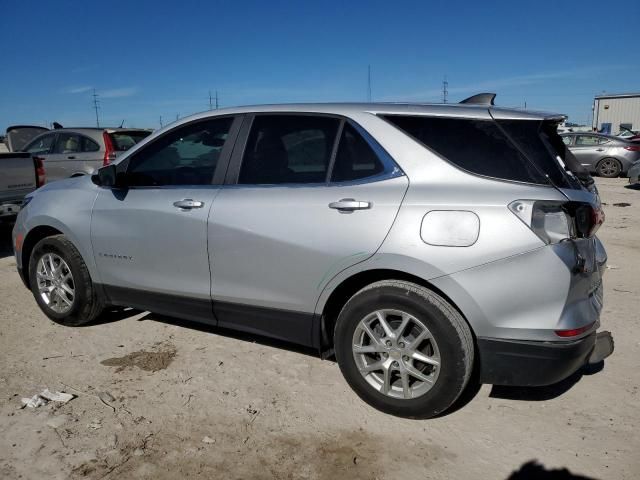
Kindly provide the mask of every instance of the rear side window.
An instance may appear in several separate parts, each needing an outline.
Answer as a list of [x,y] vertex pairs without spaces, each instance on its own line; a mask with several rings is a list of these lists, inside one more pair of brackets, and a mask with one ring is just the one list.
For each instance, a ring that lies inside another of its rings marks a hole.
[[238,183],[245,184],[321,183],[325,182],[339,123],[338,119],[320,116],[302,115],[260,115],[255,117],[244,153]]
[[331,181],[336,182],[353,181],[377,175],[384,171],[384,166],[376,154],[367,142],[356,130],[352,125],[346,123],[340,140],[336,157],[332,172]]
[[493,120],[465,119],[411,116],[385,116],[387,120],[455,165],[472,173],[499,179],[547,185],[552,182],[559,186],[566,186],[566,175],[552,153],[543,143],[538,130],[540,122],[524,121],[500,124]]
[[149,131],[126,131],[122,132],[115,132],[109,133],[112,143],[114,150],[119,151],[125,151],[129,149],[152,133]]
[[578,146],[592,146],[597,145],[601,143],[605,143],[600,139],[602,138],[595,136],[581,135],[576,137],[576,140],[575,145]]
[[85,152],[95,152],[100,150],[100,146],[96,142],[92,140],[87,137],[82,137],[82,151]]
[[55,147],[53,153],[60,154],[65,154],[78,153],[82,151],[81,138],[78,134],[68,133],[59,133],[57,138]]

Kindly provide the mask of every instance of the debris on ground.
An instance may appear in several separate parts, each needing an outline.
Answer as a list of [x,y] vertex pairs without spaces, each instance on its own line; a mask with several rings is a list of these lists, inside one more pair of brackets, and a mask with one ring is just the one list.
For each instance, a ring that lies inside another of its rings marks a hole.
[[216,440],[208,436],[205,436],[202,440],[203,443],[210,444],[214,444]]
[[142,350],[130,353],[122,357],[116,357],[105,359],[99,363],[105,366],[119,367],[115,370],[116,374],[126,369],[136,367],[146,371],[154,372],[165,369],[171,364],[176,354],[176,349],[171,345],[165,345],[158,351],[146,351]]
[[48,402],[53,401],[61,403],[66,403],[76,397],[72,394],[61,392],[57,392],[53,393],[48,389],[44,389],[41,393],[37,394],[30,398],[22,398],[21,400],[24,407],[35,408],[46,405]]
[[616,203],[613,203],[613,206],[620,207],[626,207],[631,206],[631,204],[627,202],[620,202]]
[[606,268],[608,270],[614,270],[619,269],[619,267],[615,265],[607,265]]

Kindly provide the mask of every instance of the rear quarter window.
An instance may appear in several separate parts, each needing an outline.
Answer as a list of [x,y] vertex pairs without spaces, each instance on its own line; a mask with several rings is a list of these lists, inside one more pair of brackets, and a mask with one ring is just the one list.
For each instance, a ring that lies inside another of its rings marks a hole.
[[112,141],[113,146],[116,151],[125,151],[129,149],[151,134],[151,132],[143,131],[138,132],[113,132],[109,134]]
[[540,121],[503,121],[497,122],[493,120],[394,115],[383,117],[388,121],[458,167],[475,174],[505,180],[546,185],[566,186],[566,175],[550,150],[540,136]]

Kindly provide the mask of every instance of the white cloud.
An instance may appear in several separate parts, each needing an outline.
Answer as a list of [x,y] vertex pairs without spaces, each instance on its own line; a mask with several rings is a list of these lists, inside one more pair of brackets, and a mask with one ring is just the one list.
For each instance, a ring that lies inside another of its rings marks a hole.
[[75,94],[84,93],[89,91],[93,89],[93,87],[91,86],[79,86],[75,87],[71,87],[66,90],[67,93]]

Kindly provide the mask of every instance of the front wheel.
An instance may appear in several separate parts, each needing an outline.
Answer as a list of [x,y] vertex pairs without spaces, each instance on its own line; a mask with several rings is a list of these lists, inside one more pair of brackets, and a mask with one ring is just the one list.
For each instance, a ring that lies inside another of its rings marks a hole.
[[69,326],[78,326],[88,323],[93,320],[101,313],[103,306],[92,283],[88,270],[80,254],[73,244],[64,235],[56,235],[42,239],[36,244],[31,255],[29,263],[29,279],[32,292],[41,310],[51,319],[58,323]]
[[436,416],[451,406],[464,390],[472,372],[474,357],[473,339],[469,327],[458,311],[439,295],[421,286],[409,282],[389,280],[377,282],[362,289],[349,300],[339,315],[334,335],[335,352],[341,370],[348,383],[365,402],[386,413],[407,418],[428,418]]

